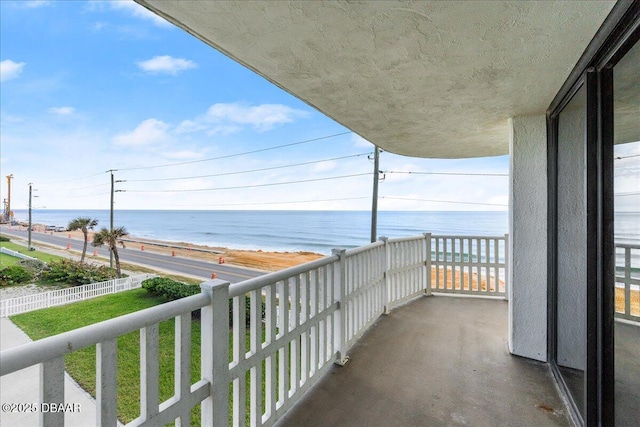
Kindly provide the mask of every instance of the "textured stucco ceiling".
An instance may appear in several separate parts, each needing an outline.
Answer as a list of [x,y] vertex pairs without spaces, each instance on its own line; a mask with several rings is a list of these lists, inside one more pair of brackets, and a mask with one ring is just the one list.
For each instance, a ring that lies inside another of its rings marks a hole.
[[269,80],[385,150],[411,156],[441,158],[457,158],[499,155],[508,153],[508,117],[544,112],[615,2],[577,1],[560,2],[490,1],[429,1],[409,2],[387,1],[351,1],[329,2],[307,1],[216,1],[136,0]]

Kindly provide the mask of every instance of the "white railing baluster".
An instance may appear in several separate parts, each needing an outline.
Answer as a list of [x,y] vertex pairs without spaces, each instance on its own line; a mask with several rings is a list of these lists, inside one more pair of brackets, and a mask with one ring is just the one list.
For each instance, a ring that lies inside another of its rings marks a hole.
[[140,332],[140,388],[141,420],[149,420],[158,414],[159,410],[159,359],[158,355],[159,343],[159,328],[157,323],[144,328]]
[[[262,358],[258,356],[258,360],[250,370],[250,421],[253,426],[262,425],[262,404],[263,400],[262,385]],[[257,290],[251,292],[250,297],[250,311],[251,320],[250,333],[251,355],[260,355],[262,351],[262,294]]]
[[[189,395],[191,386],[191,313],[187,313],[175,318],[174,323],[175,336],[174,349],[174,393],[175,399],[179,402],[185,402]],[[176,427],[186,427],[190,426],[190,407],[187,405],[181,405],[182,410],[180,418],[176,419]]]
[[[229,316],[228,312],[229,290],[229,282],[215,279],[201,284],[201,289],[209,298],[211,302],[203,307],[201,311],[201,378],[207,380],[211,385],[212,394],[201,402],[201,419],[202,425],[221,427],[228,426],[228,418],[229,396],[228,392],[229,380],[229,355],[228,336]],[[252,324],[256,317],[252,316]]]
[[[50,404],[59,405],[64,403],[64,356],[60,356],[44,362],[40,366],[40,400],[42,404]],[[40,427],[60,427],[64,426],[64,411],[40,411]]]
[[334,274],[334,298],[338,304],[338,310],[335,311],[333,319],[334,325],[334,348],[336,355],[336,362],[339,366],[346,364],[348,360],[346,356],[346,339],[345,298],[345,283],[346,279],[345,268],[345,255],[346,251],[342,249],[340,250],[335,249],[331,252],[338,257],[338,261],[335,265]]
[[117,423],[117,339],[111,339],[106,341],[96,344],[96,424],[100,426],[115,426]]

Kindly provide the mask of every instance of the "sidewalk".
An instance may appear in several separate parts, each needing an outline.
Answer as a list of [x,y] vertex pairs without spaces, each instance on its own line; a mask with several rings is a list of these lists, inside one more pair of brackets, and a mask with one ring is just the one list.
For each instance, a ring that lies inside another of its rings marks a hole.
[[[39,366],[34,366],[0,377],[0,401],[4,408],[0,413],[0,425],[5,426],[35,427],[39,425],[39,413],[5,412],[4,405],[13,403],[20,404],[40,404],[39,389]],[[65,414],[65,426],[72,426],[85,427],[95,425],[96,412],[95,401],[71,379],[69,375],[65,373],[65,404],[79,404],[79,412]],[[29,337],[12,322],[6,318],[0,318],[0,350],[5,350],[9,348],[25,344],[31,341]]]

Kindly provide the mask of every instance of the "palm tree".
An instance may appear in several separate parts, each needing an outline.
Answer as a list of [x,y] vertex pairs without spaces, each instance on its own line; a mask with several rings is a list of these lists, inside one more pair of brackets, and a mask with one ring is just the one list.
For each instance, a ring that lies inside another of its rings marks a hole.
[[87,247],[88,239],[88,230],[91,229],[92,230],[98,224],[98,220],[86,217],[78,217],[69,222],[68,227],[67,227],[69,231],[80,230],[83,232],[84,238],[84,242],[82,254],[80,262],[84,262]]
[[116,266],[116,274],[119,279],[121,276],[121,271],[119,257],[117,249],[117,244],[120,243],[124,249],[124,242],[117,240],[129,234],[123,226],[112,230],[110,230],[104,227],[94,235],[93,242],[93,247],[98,247],[104,245],[105,243],[113,254]]

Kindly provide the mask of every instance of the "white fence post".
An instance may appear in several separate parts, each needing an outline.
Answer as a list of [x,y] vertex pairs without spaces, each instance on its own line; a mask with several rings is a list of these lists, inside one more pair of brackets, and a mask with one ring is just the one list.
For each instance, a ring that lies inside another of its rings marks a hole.
[[[504,273],[505,271],[504,290],[504,300],[508,300],[510,282],[509,284],[509,280],[510,276],[509,272],[511,267],[509,257],[509,235],[508,233],[503,236],[505,236],[504,251],[505,266]],[[499,286],[499,280],[497,280],[497,286]]]
[[390,288],[389,271],[389,263],[390,265],[389,256],[390,256],[389,251],[388,237],[380,237],[379,241],[380,240],[384,242],[383,251],[383,257],[384,267],[383,272],[383,291],[382,295],[383,299],[382,303],[383,307],[383,314],[387,315],[390,312],[389,307],[389,296]]
[[337,300],[338,306],[334,316],[334,346],[337,356],[335,363],[339,365],[343,366],[347,363],[348,359],[346,355],[347,337],[346,338],[347,316],[348,308],[346,305],[346,295],[345,291],[346,281],[346,267],[345,256],[346,250],[342,249],[333,249],[332,254],[338,256],[337,268],[334,269],[334,298]]
[[230,283],[219,279],[215,279],[200,284],[201,290],[210,297],[211,303],[203,307],[201,311],[201,377],[211,383],[211,395],[201,402],[201,421],[204,426],[226,427],[229,423],[229,317],[228,307]]
[[425,238],[424,243],[423,250],[424,272],[423,284],[424,288],[424,294],[430,296],[431,296],[432,273],[431,256],[432,258],[431,245],[432,233],[423,233]]

